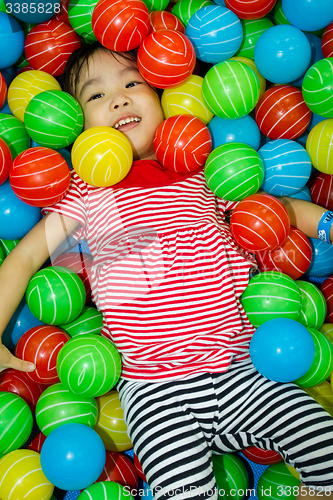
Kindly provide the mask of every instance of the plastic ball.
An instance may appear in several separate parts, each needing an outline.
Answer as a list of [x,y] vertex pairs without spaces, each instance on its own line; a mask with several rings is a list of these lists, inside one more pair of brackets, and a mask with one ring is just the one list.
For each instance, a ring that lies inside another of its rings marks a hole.
[[241,23],[243,28],[243,39],[239,49],[237,52],[237,55],[252,59],[254,59],[254,52],[255,46],[258,40],[263,33],[268,29],[274,26],[271,20],[267,18],[263,18],[259,19],[241,19]]
[[270,139],[276,139],[283,138],[292,140],[302,135],[308,127],[311,115],[311,112],[305,103],[301,91],[295,87],[287,85],[278,85],[267,90],[260,98],[256,107],[255,115],[255,119],[262,133]]
[[33,415],[35,412],[35,408],[38,400],[45,388],[44,386],[33,381],[27,378],[24,373],[17,370],[11,369],[6,369],[0,373],[0,391],[5,391],[10,392],[16,394],[22,398],[28,405]]
[[0,113],[0,138],[4,140],[9,147],[13,159],[19,154],[25,150],[30,147],[30,139],[28,134],[22,122],[18,119],[10,114],[4,113]]
[[141,465],[138,458],[136,454],[134,452],[134,464],[136,468],[137,472],[139,476],[143,481],[147,483],[147,481]]
[[257,446],[252,446],[242,450],[242,454],[253,463],[264,465],[271,465],[282,462],[283,460],[282,456],[277,452],[273,450],[268,450],[260,448]]
[[0,137],[0,185],[2,184],[8,179],[10,168],[12,164],[12,157],[10,149],[6,142],[2,139]]
[[319,277],[325,277],[330,276],[333,272],[333,246],[323,241],[316,238],[309,238],[310,243],[312,247],[312,258],[311,263],[305,274],[308,276]]
[[67,164],[61,155],[57,152],[51,149],[42,147],[38,147],[28,149],[16,157],[11,167],[9,178],[12,189],[17,197],[29,205],[37,207],[43,207],[52,205],[58,202],[64,197],[68,190],[70,185],[70,172]]
[[149,12],[154,11],[160,11],[160,12],[164,11],[164,9],[168,8],[169,0],[144,0],[144,2],[149,11]]
[[271,252],[266,252],[262,254],[258,253],[256,257],[259,267],[261,271],[277,271],[285,274],[295,280],[301,277],[307,270],[310,265],[312,256],[312,248],[308,238],[299,230],[291,226],[288,236],[282,245]]
[[115,129],[108,127],[102,126],[100,127],[93,127],[81,133],[74,143],[72,150],[72,159],[73,167],[76,172],[84,181],[93,186],[104,187],[113,185],[121,181],[128,173],[131,167],[133,159],[133,152],[130,144],[125,135]]
[[154,138],[154,149],[158,160],[166,169],[180,173],[184,173],[193,171],[204,165],[207,158],[211,151],[211,138],[208,129],[200,119],[190,115],[175,115],[163,121],[156,130]]
[[38,400],[36,408],[36,418],[37,424],[42,433],[47,436],[56,428],[67,423],[78,423],[86,425],[93,428],[97,422],[98,410],[96,400],[92,397],[85,397],[81,395],[74,394],[68,390],[60,383],[56,383],[46,389]]
[[230,10],[225,7],[218,5],[204,7],[195,12],[188,22],[185,33],[193,45],[197,58],[208,63],[216,64],[216,63],[227,60],[237,52],[241,44],[243,37],[243,31],[241,23],[238,17]]
[[316,285],[312,283],[306,281],[298,280],[296,283],[300,289],[301,295],[301,307],[300,314],[298,320],[300,323],[307,327],[310,327],[315,329],[319,329],[324,322],[326,315],[327,309],[325,299],[322,293]]
[[[325,381],[320,384],[314,387],[303,387],[304,391],[312,397],[333,417],[333,393],[331,385],[328,381]],[[333,380],[332,376],[331,379]]]
[[214,5],[214,2],[209,0],[178,0],[174,5],[172,9],[172,13],[178,17],[181,21],[185,27],[186,27],[190,18],[200,9],[210,5]]
[[[6,328],[3,333],[2,340],[3,344],[11,351],[13,352],[17,343],[18,339],[29,329],[36,326],[43,325],[30,311],[27,305],[24,296],[20,303],[15,312],[12,316]],[[6,242],[7,245],[8,240],[1,240]]]
[[4,12],[0,12],[0,49],[1,47],[0,56],[0,69],[14,65],[20,57],[24,48],[24,36],[23,31],[19,23],[10,15]]
[[320,290],[324,297],[326,303],[327,311],[326,318],[326,322],[333,323],[333,276],[328,276],[323,282],[320,287]]
[[7,84],[5,79],[2,73],[0,71],[0,109],[1,109],[7,97]]
[[79,276],[74,272],[65,267],[57,266],[53,266],[39,270],[29,281],[26,292],[26,298],[27,304],[32,313],[41,321],[50,325],[61,325],[74,320],[81,312],[84,306],[86,296],[84,286]]
[[310,110],[317,114],[326,118],[333,118],[333,81],[332,77],[333,67],[333,58],[324,58],[312,65],[305,74],[302,85],[302,92],[304,100]]
[[221,118],[228,118],[230,119],[241,118],[250,113],[257,103],[259,98],[259,81],[254,71],[248,65],[234,60],[235,61],[222,61],[209,69],[204,78],[202,92],[204,101],[208,107],[213,113]]
[[297,321],[287,318],[276,318],[262,324],[255,332],[250,343],[250,354],[252,362],[257,371],[265,377],[271,380],[279,382],[291,382],[303,376],[310,368],[313,362],[315,354],[314,342],[311,335],[307,329]]
[[285,25],[271,27],[263,33],[257,42],[254,53],[254,61],[260,73],[268,80],[275,83],[289,83],[300,77],[308,69],[311,59],[311,48],[310,43],[305,34],[301,31],[293,26]]
[[45,435],[40,432],[28,443],[27,449],[36,451],[36,452],[40,453],[41,451],[42,445],[44,444],[46,437]]
[[136,489],[138,486],[138,474],[135,466],[130,459],[121,453],[117,452],[106,452],[106,460],[103,471],[97,481],[112,481],[117,483],[123,486],[127,486],[132,489]]
[[257,489],[257,493],[259,500],[266,500],[269,498],[281,498],[281,500],[294,500],[294,495],[289,492],[292,492],[294,487],[299,489],[299,479],[296,479],[288,470],[285,463],[281,462],[270,466],[263,472],[259,479]]
[[321,40],[321,46],[323,54],[325,58],[333,57],[333,22],[326,27],[326,28]]
[[32,229],[41,218],[40,209],[28,205],[19,199],[14,193],[8,180],[0,186],[0,238],[7,240],[11,240],[20,239]]
[[127,428],[124,420],[124,416],[117,391],[112,391],[97,398],[97,402],[99,410],[98,420],[95,429],[103,441],[106,450],[119,452],[128,450],[133,447],[130,439],[127,434]]
[[257,192],[263,180],[264,174],[264,168],[263,163],[258,153],[251,147],[245,144],[234,142],[219,146],[212,151],[208,157],[204,168],[206,182],[208,186],[214,193],[217,197],[228,200],[235,201],[241,200],[248,196]]
[[208,109],[203,100],[202,95],[202,90],[203,78],[197,75],[191,75],[186,81],[186,82],[178,86],[170,88],[164,90],[162,95],[161,102],[162,107],[165,118],[181,114],[185,114],[192,115],[198,118],[206,125],[214,116],[212,112]]
[[102,471],[105,462],[106,454],[102,441],[95,431],[89,427],[85,425],[77,423],[67,423],[53,430],[46,439],[42,448],[40,457],[42,469],[49,481],[57,487],[64,490],[77,490],[85,488],[90,485],[98,478]]
[[303,200],[311,202],[311,197],[309,189],[306,184],[301,190],[300,190],[295,193],[291,194],[290,197],[298,199],[303,199]]
[[27,330],[19,339],[15,349],[15,355],[21,359],[32,362],[36,365],[36,369],[32,372],[25,372],[25,376],[29,379],[40,384],[50,385],[59,382],[56,366],[56,362],[58,354],[63,345],[69,340],[69,336],[59,328],[49,325],[42,325]]
[[50,20],[43,23],[36,24],[28,34],[25,41],[25,54],[29,63],[34,69],[45,71],[55,76],[61,76],[70,54],[81,46],[79,37],[69,24],[60,21]]
[[313,127],[308,136],[306,143],[306,149],[310,156],[312,164],[318,171],[332,175],[333,173],[333,119],[328,119],[322,121]]
[[[328,338],[332,345],[333,345],[333,327],[332,323],[324,323],[319,329],[319,331],[325,335]],[[328,321],[328,320],[329,319],[325,320]]]
[[[2,455],[6,454],[21,447],[26,441],[30,435],[33,425],[33,420],[32,413],[27,403],[19,396],[11,392],[0,392],[0,412],[1,430],[0,453]],[[1,491],[1,484],[0,486],[0,493]]]
[[123,486],[113,481],[100,481],[100,482],[93,484],[89,486],[79,495],[78,500],[101,500],[109,498],[115,498],[118,500],[134,500],[128,489],[125,490]]
[[256,66],[254,61],[251,59],[247,57],[242,57],[238,55],[235,56],[231,58],[230,57],[230,61],[237,61],[245,64],[251,68],[253,70],[257,77],[259,81],[259,96],[260,96],[265,92],[266,88],[266,82],[265,78],[261,75]]
[[333,211],[333,177],[331,174],[327,174],[319,172],[311,182],[310,185],[311,201],[316,204],[326,208]]
[[283,204],[277,199],[270,195],[264,194],[254,194],[241,201],[234,210],[231,217],[230,224],[231,231],[234,238],[238,245],[247,250],[254,253],[266,251],[271,251],[283,244],[289,232],[290,226],[290,221],[288,213]]
[[80,252],[76,252],[72,251],[61,254],[52,260],[52,266],[60,266],[65,267],[75,272],[81,279],[84,285],[86,293],[86,299],[85,303],[87,304],[91,302],[91,295],[90,276],[91,268],[93,261],[92,256],[86,253]]
[[150,27],[150,19],[148,10],[145,4],[142,0],[99,0],[93,11],[92,18],[92,26],[94,34],[99,42],[105,47],[111,50],[119,52],[129,51],[138,47],[149,33]]
[[10,499],[10,498],[30,500],[51,500],[54,487],[45,476],[42,470],[41,465],[40,456],[37,452],[32,450],[20,449],[7,454],[0,461],[0,497]]
[[240,500],[243,498],[249,484],[249,479],[246,467],[238,455],[230,453],[227,453],[223,455],[212,455],[213,470],[219,494],[219,498],[225,500],[233,496],[236,500]]
[[69,340],[63,347],[57,359],[57,368],[60,380],[65,387],[76,394],[82,395],[88,397],[95,397],[103,395],[112,389],[120,377],[121,369],[121,360],[120,355],[111,341],[99,335],[88,334],[77,336]]
[[246,19],[258,19],[263,17],[270,12],[270,11],[274,6],[277,0],[253,0],[249,2],[245,2],[242,0],[225,0],[226,6],[234,12],[236,13],[239,18]]
[[219,146],[227,143],[238,142],[246,144],[256,150],[259,149],[261,137],[259,129],[254,119],[251,116],[247,115],[242,118],[231,120],[214,116],[207,126],[212,138],[212,148],[213,150]]
[[299,387],[313,387],[318,385],[325,381],[330,375],[333,369],[333,346],[327,337],[316,329],[312,328],[308,328],[309,331],[313,339],[315,347],[315,355],[314,360],[309,370],[300,378],[294,381]]
[[329,23],[333,21],[333,4],[324,0],[282,0],[282,6],[285,17],[292,25],[304,31],[315,31],[326,27]]
[[185,27],[178,17],[171,12],[163,10],[157,10],[150,13],[150,21],[151,31],[157,31],[166,29],[178,31],[185,34]]
[[251,323],[256,327],[261,325],[266,322],[276,318],[286,318],[294,320],[298,320],[301,304],[301,296],[299,288],[293,279],[284,274],[272,271],[274,272],[263,272],[251,278],[247,287],[241,296],[241,303]]
[[61,328],[72,337],[75,337],[79,335],[92,334],[99,335],[103,326],[103,316],[101,312],[96,309],[96,307],[92,307],[86,306],[77,318],[73,321],[64,325],[61,325]]
[[[321,40],[319,37],[312,33],[304,33],[309,41],[310,42],[311,50],[311,58],[310,62],[309,67],[311,66],[324,57],[321,48]],[[291,83],[293,86],[300,87],[302,86],[303,80],[306,73],[305,71],[299,78]]]
[[312,167],[310,157],[306,150],[301,145],[294,141],[283,139],[279,139],[267,143],[260,148],[258,152],[263,162],[264,168],[264,178],[261,187],[264,191],[275,196],[288,196],[302,189],[309,179],[312,171]]
[[74,31],[88,42],[92,42],[97,40],[92,27],[92,15],[95,8],[99,0],[70,0],[68,7],[68,20]]

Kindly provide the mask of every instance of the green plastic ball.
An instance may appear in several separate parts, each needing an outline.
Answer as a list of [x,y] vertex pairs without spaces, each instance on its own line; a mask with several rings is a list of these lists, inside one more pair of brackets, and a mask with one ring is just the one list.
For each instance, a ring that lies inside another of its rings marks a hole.
[[0,267],[3,262],[6,256],[5,250],[4,250],[2,246],[0,246]]
[[57,369],[59,378],[63,385],[69,390],[77,394],[83,395],[87,397],[97,397],[102,395],[111,390],[117,382],[120,376],[121,370],[121,358],[119,353],[113,343],[109,340],[99,335],[89,334],[77,336],[69,340],[60,350],[57,359]]
[[285,274],[273,271],[259,273],[251,278],[248,285],[242,295],[240,300],[249,319],[252,324],[257,327],[269,320],[276,318],[287,318],[297,321],[298,319],[301,306],[301,295],[300,290],[294,280]]
[[92,42],[97,40],[92,28],[92,17],[93,11],[99,0],[70,0],[68,7],[68,18],[71,25],[74,30],[77,34],[83,38],[88,42]]
[[6,257],[20,241],[21,240],[10,240],[0,239],[0,246],[3,250],[5,254]]
[[171,12],[175,15],[181,20],[185,27],[186,27],[190,18],[194,15],[196,11],[204,7],[211,5],[215,5],[213,1],[207,0],[179,0],[174,5]]
[[247,65],[241,62],[234,60],[227,60],[214,65],[205,75],[202,88],[202,93],[205,104],[214,114],[221,118],[232,119],[242,118],[250,113],[254,108],[259,100],[260,92],[260,85],[258,77],[252,69]]
[[56,383],[46,389],[39,398],[36,407],[36,420],[39,428],[42,433],[47,436],[56,428],[67,423],[78,423],[86,425],[92,428],[95,426],[98,416],[98,410],[97,403],[94,398],[75,394],[67,389],[60,383]]
[[236,454],[228,453],[230,454],[218,455],[212,455],[213,469],[218,490],[219,499],[228,499],[241,500],[245,495],[249,480],[248,474],[245,466],[241,459]]
[[103,326],[103,317],[102,312],[98,311],[96,307],[89,306],[85,306],[82,311],[77,318],[73,321],[64,325],[61,325],[61,328],[65,331],[72,337],[79,335],[88,334],[100,334]]
[[301,377],[293,382],[302,387],[313,387],[319,385],[327,379],[332,372],[333,368],[333,346],[329,340],[324,334],[313,328],[307,328],[313,338],[315,347],[315,356],[311,368]]
[[143,0],[149,12],[156,11],[165,11],[169,3],[169,0]]
[[278,0],[278,1],[275,6],[274,11],[274,21],[276,25],[278,25],[285,24],[290,25],[290,24],[285,15],[282,8],[282,0]]
[[324,323],[327,311],[327,307],[325,299],[322,293],[317,286],[312,283],[300,280],[297,280],[296,283],[300,290],[301,296],[301,307],[298,321],[306,327],[310,327],[318,330]]
[[318,61],[308,69],[303,79],[302,86],[302,93],[305,103],[313,113],[328,118],[333,118],[333,57],[330,58],[325,58]]
[[31,313],[42,322],[51,325],[62,325],[72,321],[81,313],[85,304],[86,292],[82,281],[76,273],[65,267],[59,266],[50,266],[39,271],[33,276],[29,282],[26,292],[26,301]]
[[258,153],[250,146],[242,143],[234,142],[221,145],[214,149],[209,155],[206,161],[204,170],[206,182],[208,186],[214,193],[217,197],[231,201],[238,201],[248,196],[257,192],[264,179],[264,165],[262,160]]
[[123,486],[113,481],[100,481],[93,484],[86,488],[79,496],[77,500],[105,500],[109,499],[120,500],[133,500],[132,496],[127,489],[125,490]]
[[4,455],[21,447],[27,440],[31,433],[33,425],[33,418],[32,413],[27,403],[18,395],[10,392],[0,392],[0,455]]
[[240,19],[243,29],[243,39],[239,49],[235,56],[240,56],[249,58],[253,60],[254,58],[254,52],[255,46],[260,36],[268,29],[275,25],[268,19],[264,17],[260,19]]
[[287,468],[284,462],[280,462],[280,463],[269,466],[262,474],[259,479],[257,487],[257,495],[260,500],[278,499],[285,500],[294,500],[297,492],[299,489],[299,479],[296,479]]
[[48,147],[55,149],[64,148],[72,144],[82,131],[84,119],[81,107],[74,97],[64,91],[58,90],[44,91],[33,97],[26,108],[24,116],[24,123],[27,131],[30,137],[41,146]]
[[21,153],[30,147],[30,139],[25,127],[21,121],[13,115],[4,113],[0,113],[0,138],[4,140],[9,147],[13,158],[14,159]]

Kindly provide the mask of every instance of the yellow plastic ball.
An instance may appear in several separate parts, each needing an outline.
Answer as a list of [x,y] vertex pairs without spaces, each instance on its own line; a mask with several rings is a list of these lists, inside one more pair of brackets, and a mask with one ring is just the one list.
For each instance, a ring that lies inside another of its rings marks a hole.
[[212,112],[208,109],[203,100],[202,95],[202,88],[203,78],[196,75],[191,75],[186,81],[186,82],[178,86],[170,88],[164,90],[162,95],[161,102],[163,112],[165,118],[181,114],[193,115],[201,120],[206,125],[214,116]]
[[306,149],[310,157],[312,165],[321,172],[332,175],[333,173],[333,119],[328,119],[320,122],[311,129],[306,142]]
[[319,331],[325,335],[332,344],[333,346],[333,324],[331,323],[324,323],[319,329]]
[[333,418],[333,391],[331,385],[327,380],[316,386],[307,388],[303,388],[304,391],[315,399]]
[[260,86],[259,89],[259,96],[261,96],[266,90],[266,80],[261,74],[258,70],[253,60],[247,57],[235,56],[236,57],[231,57],[230,60],[235,60],[243,63],[250,67],[255,73],[258,78]]
[[133,446],[130,439],[127,434],[127,427],[124,421],[124,415],[121,406],[118,393],[117,391],[111,391],[106,394],[97,398],[96,399],[99,411],[97,423],[94,429],[100,436],[107,451],[111,451],[120,452],[128,450]]
[[12,81],[8,89],[8,95],[7,95],[9,107],[14,116],[21,120],[23,123],[24,119],[24,114],[27,106],[33,97],[44,91],[51,90],[61,90],[61,87],[55,78],[51,75],[43,71],[37,70],[30,70],[19,74]]
[[285,464],[286,466],[289,471],[296,479],[300,480],[300,476],[299,474],[294,467],[291,466],[286,463]]
[[123,133],[110,127],[102,126],[90,128],[78,136],[73,145],[71,156],[73,167],[76,172],[82,180],[91,185],[99,187],[104,187],[111,186],[121,181],[127,174],[131,167],[133,159],[133,154],[131,146],[128,140]]
[[0,499],[13,500],[21,499],[28,500],[50,500],[53,493],[54,487],[45,476],[42,470],[40,460],[40,455],[35,451],[23,449],[19,449],[11,452],[4,456],[0,461]]

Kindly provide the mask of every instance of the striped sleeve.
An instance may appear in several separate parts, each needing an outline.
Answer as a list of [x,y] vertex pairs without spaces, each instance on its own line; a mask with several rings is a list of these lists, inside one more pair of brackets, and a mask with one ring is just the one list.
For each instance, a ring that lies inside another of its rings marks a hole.
[[238,205],[239,201],[230,201],[226,200],[216,197],[219,210],[221,215],[224,217],[225,213],[225,212],[229,212],[233,211],[236,206]]

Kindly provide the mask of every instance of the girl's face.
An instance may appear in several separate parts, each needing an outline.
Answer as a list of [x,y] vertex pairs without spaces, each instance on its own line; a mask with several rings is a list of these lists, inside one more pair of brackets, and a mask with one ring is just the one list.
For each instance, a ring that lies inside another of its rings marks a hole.
[[77,88],[76,97],[82,107],[85,119],[84,130],[98,126],[107,126],[115,128],[124,133],[131,144],[133,151],[134,159],[156,159],[153,147],[153,139],[157,128],[164,119],[158,95],[144,80],[138,70],[136,63],[121,58],[116,59],[107,50],[99,49],[91,58],[87,67],[82,69],[82,73]]

